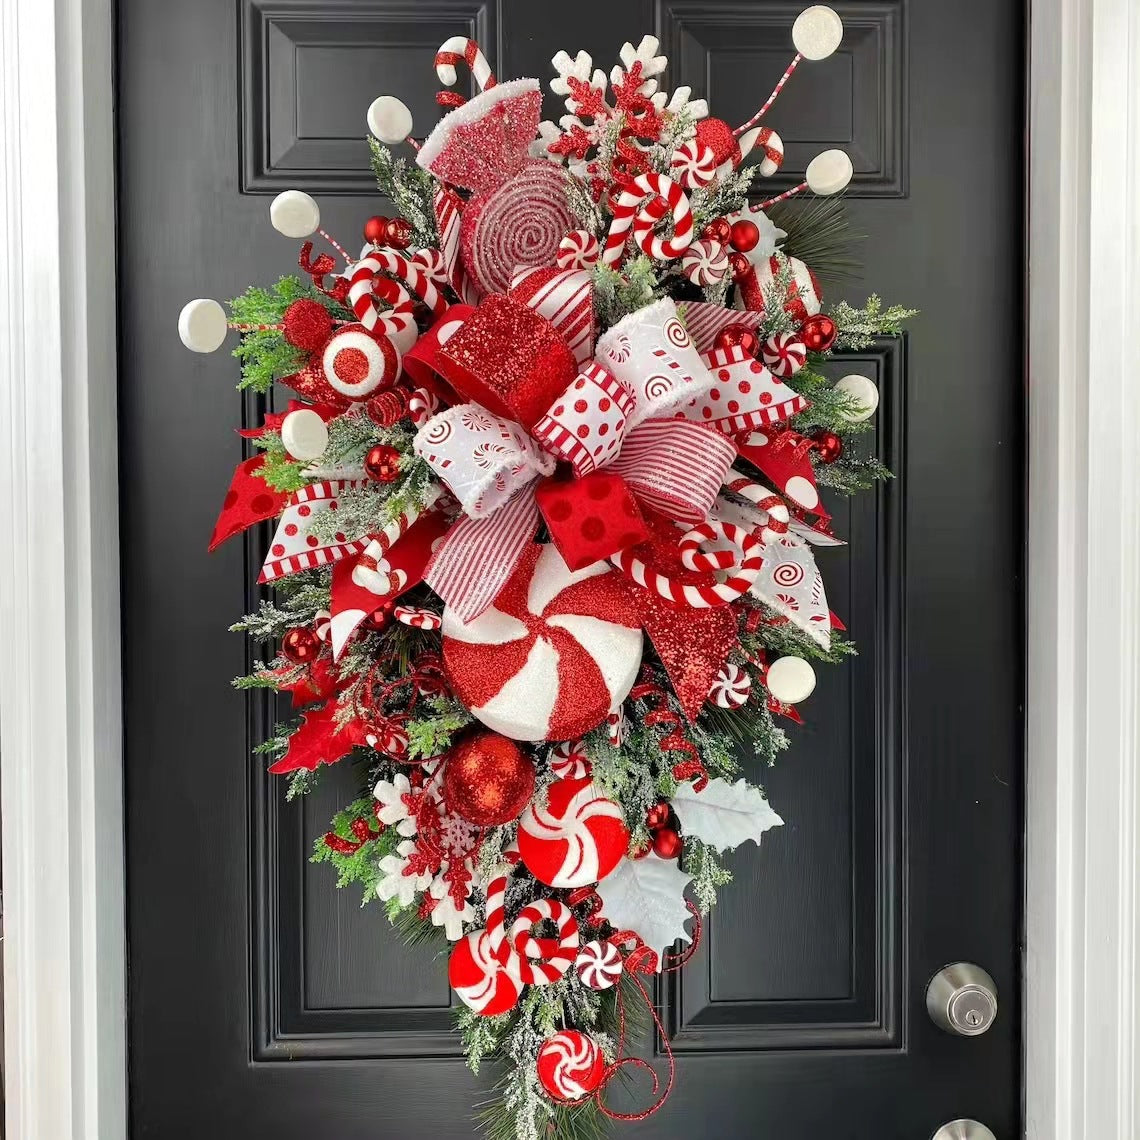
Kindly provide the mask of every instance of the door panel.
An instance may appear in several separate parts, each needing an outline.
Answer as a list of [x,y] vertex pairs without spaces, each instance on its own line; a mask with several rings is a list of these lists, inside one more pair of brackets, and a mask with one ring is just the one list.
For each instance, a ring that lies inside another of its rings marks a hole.
[[[695,959],[658,994],[680,1070],[674,1095],[635,1135],[926,1140],[943,1121],[971,1115],[1012,1140],[1018,1121],[1020,867],[1021,103],[1022,8],[1008,0],[836,3],[847,25],[843,48],[828,62],[803,65],[770,115],[788,153],[776,190],[798,182],[809,158],[829,145],[847,148],[857,170],[849,198],[867,281],[845,291],[858,304],[869,289],[923,310],[906,341],[886,341],[836,366],[876,377],[883,408],[868,443],[898,476],[876,493],[830,504],[850,547],[820,554],[831,602],[859,646],[859,657],[825,670],[789,752],[762,779],[786,826],[730,857],[737,881],[723,892]],[[196,0],[119,0],[119,111],[123,518],[133,1135],[158,1137],[473,1136],[472,1107],[485,1088],[463,1066],[442,962],[401,944],[382,917],[306,857],[355,782],[347,764],[331,769],[312,796],[291,804],[249,749],[268,733],[277,712],[266,698],[232,693],[226,680],[245,671],[248,651],[225,627],[254,603],[264,532],[205,556],[205,543],[241,446],[231,428],[260,419],[261,408],[234,392],[235,361],[184,353],[173,329],[179,306],[193,295],[227,296],[292,271],[291,246],[267,225],[268,196],[295,185],[320,196],[325,228],[351,246],[363,218],[384,208],[368,171],[363,112],[374,95],[390,90],[411,106],[421,135],[436,117],[431,57],[448,35],[475,35],[503,75],[547,76],[554,51],[584,48],[608,68],[622,42],[654,29],[672,60],[667,85],[689,84],[731,122],[751,116],[787,63],[794,4],[688,0],[580,0],[572,6],[521,0]],[[932,1027],[922,1003],[927,977],[955,958],[982,963],[1001,987],[999,1023],[981,1039],[955,1040]],[[643,1046],[662,1072],[660,1043]]]

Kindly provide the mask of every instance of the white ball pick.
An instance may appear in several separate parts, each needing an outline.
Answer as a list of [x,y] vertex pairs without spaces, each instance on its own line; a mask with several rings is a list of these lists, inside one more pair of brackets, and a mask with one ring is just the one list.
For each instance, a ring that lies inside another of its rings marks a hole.
[[814,193],[820,195],[832,195],[841,191],[847,187],[853,175],[853,165],[848,155],[841,149],[832,149],[820,153],[809,163],[806,173],[806,179],[809,189]]
[[192,351],[202,353],[215,352],[225,340],[228,329],[226,314],[220,303],[212,299],[200,298],[188,302],[181,311],[178,320],[178,332],[183,344]]
[[825,5],[814,5],[802,11],[793,24],[792,35],[794,46],[800,55],[809,60],[819,60],[834,54],[842,39],[843,31],[842,20],[834,10]]
[[772,696],[782,704],[793,705],[802,701],[811,695],[816,685],[816,676],[812,667],[805,659],[795,656],[786,656],[778,659],[769,666],[766,676],[765,682]]
[[296,460],[305,461],[315,460],[323,454],[328,444],[329,437],[328,428],[318,413],[310,409],[298,409],[286,415],[281,425],[281,439],[286,451]]
[[395,145],[403,142],[411,135],[413,124],[413,117],[408,107],[399,99],[390,95],[383,95],[372,101],[367,113],[368,128],[377,139],[388,145]]
[[316,232],[320,225],[320,212],[318,204],[313,197],[301,190],[286,190],[275,197],[270,206],[270,217],[273,227],[284,236],[294,239],[306,238]]
[[854,414],[848,413],[845,417],[852,422],[859,422],[870,418],[877,409],[879,401],[878,388],[871,379],[860,374],[850,374],[840,379],[834,386],[834,390],[849,396],[860,405],[860,411]]

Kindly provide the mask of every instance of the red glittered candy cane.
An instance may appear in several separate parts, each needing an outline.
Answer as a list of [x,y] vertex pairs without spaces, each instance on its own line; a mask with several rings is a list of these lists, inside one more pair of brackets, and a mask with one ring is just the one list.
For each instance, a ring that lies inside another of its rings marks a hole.
[[[456,65],[466,62],[481,92],[497,85],[497,81],[485,56],[475,40],[460,36],[456,36],[445,41],[436,54],[435,65],[438,78],[445,87],[452,88],[457,81]],[[438,104],[454,108],[465,104],[467,99],[455,92],[449,90],[437,92],[436,99]]]

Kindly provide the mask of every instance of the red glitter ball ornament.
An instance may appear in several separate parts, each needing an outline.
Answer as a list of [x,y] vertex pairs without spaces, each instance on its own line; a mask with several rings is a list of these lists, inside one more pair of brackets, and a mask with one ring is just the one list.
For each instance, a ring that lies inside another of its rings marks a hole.
[[296,627],[287,631],[282,640],[281,652],[283,656],[297,664],[305,664],[315,659],[319,654],[321,647],[321,643],[316,633],[308,627]]
[[364,240],[375,245],[384,245],[387,239],[388,228],[390,221],[387,217],[380,215],[369,217],[364,225],[363,232]]
[[396,481],[400,474],[400,452],[395,448],[389,445],[376,445],[368,451],[363,464],[366,473],[373,479],[379,482],[388,483]]
[[822,429],[812,435],[812,439],[815,444],[822,462],[828,464],[835,462],[843,454],[843,441],[839,435],[827,429]]
[[824,352],[830,349],[835,342],[838,330],[833,320],[824,314],[816,314],[806,318],[800,327],[799,334],[800,338],[810,352]]
[[666,803],[657,803],[649,808],[646,815],[646,826],[649,830],[654,831],[664,827],[668,824],[670,816],[670,806]]
[[739,346],[749,355],[755,356],[760,349],[760,342],[758,334],[751,327],[741,324],[733,324],[726,327],[719,332],[714,339],[714,348],[723,351]]
[[700,233],[703,238],[717,242],[722,245],[728,244],[731,239],[733,228],[726,217],[718,217],[706,225]]
[[664,859],[673,859],[680,856],[683,846],[683,842],[680,835],[674,830],[670,828],[662,828],[655,833],[653,839],[653,851],[660,857]]
[[533,762],[517,743],[497,733],[488,730],[477,732],[465,739],[449,753],[444,771],[442,787],[443,798],[448,808],[472,823],[484,827],[498,826],[517,819],[534,793],[535,771]]
[[404,250],[410,246],[413,232],[411,224],[404,218],[395,218],[388,221],[386,228],[386,241],[389,246],[397,250]]
[[284,334],[287,341],[292,345],[308,353],[316,353],[329,338],[333,327],[332,319],[325,307],[315,300],[309,299],[302,299],[289,304],[283,315]]
[[746,278],[752,270],[752,266],[747,256],[742,252],[735,250],[729,254],[729,260],[732,277],[734,282],[739,282]]
[[752,221],[745,219],[741,219],[731,224],[731,232],[730,241],[733,248],[746,254],[757,246],[760,236],[758,226]]

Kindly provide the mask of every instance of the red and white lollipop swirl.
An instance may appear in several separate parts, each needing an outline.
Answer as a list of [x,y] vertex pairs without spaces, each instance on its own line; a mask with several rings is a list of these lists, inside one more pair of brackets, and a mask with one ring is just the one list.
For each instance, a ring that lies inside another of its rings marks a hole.
[[605,1071],[605,1061],[598,1046],[588,1035],[576,1030],[564,1030],[548,1038],[538,1050],[537,1069],[539,1081],[550,1096],[558,1101],[573,1102],[584,1099],[598,1088]]
[[596,990],[603,990],[611,988],[619,981],[623,970],[623,959],[618,949],[612,943],[593,940],[582,947],[574,963],[574,969],[582,983],[589,988]]

